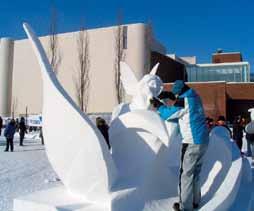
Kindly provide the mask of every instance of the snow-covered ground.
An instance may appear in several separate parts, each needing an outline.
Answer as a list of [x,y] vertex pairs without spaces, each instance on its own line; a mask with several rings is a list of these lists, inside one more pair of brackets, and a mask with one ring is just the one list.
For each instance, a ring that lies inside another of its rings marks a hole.
[[58,179],[49,162],[46,156],[45,150],[41,143],[40,139],[31,139],[35,135],[29,135],[31,138],[25,138],[23,147],[19,147],[19,139],[18,135],[15,135],[14,146],[14,152],[4,152],[6,142],[4,137],[0,135],[0,211],[11,211],[13,207],[13,199],[27,194],[35,191],[49,188],[59,184]]
[[[16,133],[14,144],[14,152],[4,152],[5,146],[5,138],[2,136],[0,136],[0,211],[13,211],[13,199],[32,193],[36,191],[46,189],[58,185],[60,182],[57,177],[48,160],[45,151],[44,146],[42,146],[37,134],[28,134],[24,141],[24,146],[22,147],[19,146],[19,137]],[[251,187],[244,184],[243,181],[241,190],[237,196],[235,202],[233,203],[232,210],[236,211],[243,207],[242,204],[244,203],[248,203],[251,191],[247,191],[247,189],[254,189],[253,184]],[[245,142],[243,148],[246,149],[246,144]],[[246,205],[246,210],[248,210],[248,205]],[[249,175],[244,175],[245,178]],[[248,195],[244,194],[248,192]],[[253,179],[253,172],[252,177]]]

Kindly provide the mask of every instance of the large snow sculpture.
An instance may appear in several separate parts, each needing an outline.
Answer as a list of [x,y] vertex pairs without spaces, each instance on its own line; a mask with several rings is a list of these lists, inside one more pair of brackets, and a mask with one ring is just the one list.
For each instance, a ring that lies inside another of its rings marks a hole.
[[[133,77],[125,83],[124,75],[127,71],[128,78],[132,74],[130,68],[126,64],[121,63],[122,78],[126,91],[135,95],[131,104],[123,104],[119,107],[112,123],[110,131],[112,150],[111,155],[102,136],[86,115],[82,113],[60,85],[51,68],[41,44],[28,25],[24,24],[25,30],[31,42],[40,64],[43,83],[43,123],[46,149],[48,157],[53,167],[62,181],[65,187],[61,186],[57,188],[33,194],[22,199],[15,200],[14,211],[31,211],[38,210],[48,211],[52,210],[107,211],[169,211],[173,202],[177,200],[178,171],[180,158],[179,153],[180,140],[177,136],[177,126],[174,122],[166,125],[155,112],[147,110],[150,97],[158,95],[162,88],[162,84],[155,75],[156,67],[152,70],[152,74],[147,75],[139,82]],[[207,155],[207,162],[205,162],[201,177],[203,182],[202,192],[203,198],[201,210],[227,210],[234,199],[239,186],[238,182],[241,176],[241,161],[239,153],[232,153],[229,137],[223,128],[217,128],[212,132],[211,143]]]
[[113,160],[108,150],[103,137],[99,131],[84,113],[82,113],[57,80],[55,75],[49,63],[46,55],[40,42],[27,24],[24,24],[24,28],[32,44],[34,50],[39,61],[43,82],[43,123],[45,143],[48,157],[54,169],[68,190],[77,195],[88,198],[94,201],[102,201],[108,197],[108,193],[117,177],[117,171]]
[[[45,143],[48,157],[53,167],[68,190],[79,198],[95,203],[101,206],[109,207],[111,202],[113,210],[124,210],[124,204],[133,201],[133,204],[143,206],[145,198],[142,193],[136,198],[136,193],[141,193],[144,187],[134,186],[128,188],[127,182],[118,177],[118,171],[110,153],[106,146],[102,136],[85,114],[81,112],[59,83],[52,70],[45,53],[38,39],[27,24],[24,25],[25,30],[31,42],[40,64],[43,83],[43,114],[44,120],[43,125],[44,129]],[[153,135],[156,140],[162,140],[166,144],[168,137],[164,123],[155,112],[150,111],[142,112],[131,113],[132,117],[126,122],[132,122],[134,127],[142,126],[143,130]],[[126,190],[119,195],[117,190]],[[158,87],[151,82],[153,87]],[[162,88],[160,84],[160,92]],[[150,81],[148,77],[147,81]]]

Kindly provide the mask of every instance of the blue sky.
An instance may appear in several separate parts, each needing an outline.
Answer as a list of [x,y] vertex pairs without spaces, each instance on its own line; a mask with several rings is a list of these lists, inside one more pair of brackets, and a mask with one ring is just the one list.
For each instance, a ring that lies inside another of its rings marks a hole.
[[110,0],[106,1],[90,0],[42,0],[38,1],[34,0],[1,0],[0,7],[0,37],[11,37],[18,39],[25,37],[22,27],[22,21],[28,21],[39,35],[43,35],[48,34],[50,11],[51,5],[54,4],[58,14],[58,32],[64,32],[78,30],[81,19],[84,19],[87,27],[92,28],[114,25],[118,11],[122,11],[124,23],[146,22],[150,21],[153,25],[155,36],[160,42],[166,46],[168,53],[175,53],[180,56],[196,55],[199,63],[209,63],[211,60],[211,55],[217,48],[221,48],[227,51],[241,51],[244,59],[250,62],[252,67],[254,63],[254,0],[177,0],[179,1],[164,0],[150,1],[146,0],[128,0],[124,1]]

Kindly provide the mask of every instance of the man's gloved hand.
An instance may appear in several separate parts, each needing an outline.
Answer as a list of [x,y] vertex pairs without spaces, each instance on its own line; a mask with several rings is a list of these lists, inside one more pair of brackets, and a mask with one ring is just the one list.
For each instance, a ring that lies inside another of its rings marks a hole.
[[154,96],[151,100],[150,98],[150,103],[153,107],[158,108],[164,104],[156,98]]

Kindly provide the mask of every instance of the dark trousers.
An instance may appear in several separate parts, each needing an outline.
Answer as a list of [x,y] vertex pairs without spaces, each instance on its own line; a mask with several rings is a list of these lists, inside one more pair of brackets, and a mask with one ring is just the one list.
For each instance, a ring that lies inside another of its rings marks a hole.
[[7,142],[5,151],[9,151],[9,145],[11,149],[12,152],[14,148],[13,143],[13,138],[7,138]]
[[20,146],[23,146],[23,142],[25,134],[24,132],[20,132]]
[[237,140],[236,138],[236,143],[241,153],[243,143],[242,140],[242,138],[238,138]]
[[44,138],[42,134],[41,139],[41,144],[44,145]]
[[1,137],[2,130],[1,126],[0,129],[0,135]]

